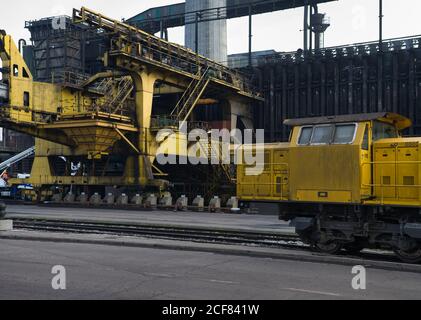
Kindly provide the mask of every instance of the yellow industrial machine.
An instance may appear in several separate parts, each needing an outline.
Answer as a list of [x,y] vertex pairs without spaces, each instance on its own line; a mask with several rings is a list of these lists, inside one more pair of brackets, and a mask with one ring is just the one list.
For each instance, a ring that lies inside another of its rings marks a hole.
[[[61,85],[35,82],[28,67],[10,36],[0,30],[0,54],[3,78],[0,83],[0,125],[36,137],[36,154],[30,178],[24,181],[14,180],[10,183],[29,183],[33,185],[38,199],[43,200],[52,193],[52,187],[57,186],[71,187],[75,193],[81,191],[90,192],[107,186],[140,188],[155,187],[161,190],[169,183],[162,178],[166,175],[153,164],[159,148],[171,150],[178,156],[187,156],[181,148],[166,148],[164,144],[175,144],[188,138],[177,132],[171,137],[157,142],[156,135],[159,130],[165,128],[178,129],[179,122],[192,124],[195,107],[209,100],[208,93],[221,97],[228,103],[232,117],[232,125],[235,129],[238,113],[250,117],[250,102],[262,98],[250,88],[248,81],[243,75],[180,46],[163,40],[124,23],[106,17],[89,9],[74,10],[73,21],[108,37],[108,46],[103,57],[104,71],[88,78],[82,78],[70,73],[64,75],[67,80]],[[180,101],[176,104],[161,108],[154,106],[154,94],[163,95],[167,92],[184,92]],[[115,161],[117,155],[120,161]]]
[[302,240],[313,245],[323,252],[336,253],[343,249],[353,252],[359,251],[366,247],[392,248],[402,260],[409,262],[421,262],[421,138],[403,138],[400,133],[412,125],[410,120],[399,115],[385,112],[381,113],[287,120],[284,124],[293,127],[289,143],[273,144],[257,148],[265,154],[264,171],[255,175],[246,175],[247,165],[238,166],[237,194],[243,202],[273,202],[279,205],[280,219],[287,221],[291,220]]

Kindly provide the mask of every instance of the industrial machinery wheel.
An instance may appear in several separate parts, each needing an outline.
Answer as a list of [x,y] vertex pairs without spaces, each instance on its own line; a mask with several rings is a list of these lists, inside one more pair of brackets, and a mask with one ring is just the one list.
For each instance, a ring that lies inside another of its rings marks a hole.
[[401,260],[404,262],[409,263],[420,263],[421,261],[421,247],[417,247],[415,248],[410,250],[406,250],[396,249],[394,251],[395,253],[399,258]]
[[347,244],[343,247],[348,254],[357,254],[364,250],[365,246],[363,244],[357,243],[350,243],[352,244]]
[[339,253],[342,249],[344,244],[333,241],[330,241],[325,243],[319,242],[315,243],[315,248],[320,252],[330,254],[335,254]]

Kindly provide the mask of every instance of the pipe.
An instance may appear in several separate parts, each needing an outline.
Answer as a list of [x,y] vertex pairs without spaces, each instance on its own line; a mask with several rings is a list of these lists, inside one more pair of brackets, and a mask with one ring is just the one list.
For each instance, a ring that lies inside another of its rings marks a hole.
[[27,44],[26,40],[24,39],[20,39],[18,43],[19,51],[21,54],[22,52],[22,47],[23,49],[22,43],[23,43],[25,47]]
[[383,51],[383,16],[384,18],[383,11],[383,0],[379,0],[379,52],[382,53]]
[[198,36],[199,30],[199,14],[197,11],[195,19],[195,50],[196,54],[199,54],[199,34]]
[[252,36],[253,38],[252,31],[252,7],[250,4],[249,9],[249,47],[248,58],[248,62],[250,69],[252,66]]
[[308,49],[308,19],[309,9],[308,5],[305,5],[304,8],[304,25],[303,29],[304,37],[304,44],[303,48],[305,55]]
[[[312,23],[312,28],[311,28],[314,33],[314,47],[316,50],[320,49],[321,35],[320,30],[318,29],[315,30],[313,25]],[[312,7],[313,13],[311,14],[316,15],[318,14],[318,5],[316,4],[315,3]]]

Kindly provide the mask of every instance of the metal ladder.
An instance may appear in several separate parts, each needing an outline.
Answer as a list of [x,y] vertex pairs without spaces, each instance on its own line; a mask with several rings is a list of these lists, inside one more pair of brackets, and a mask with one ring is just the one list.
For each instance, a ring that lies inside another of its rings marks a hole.
[[194,79],[186,90],[174,109],[171,114],[171,116],[176,118],[180,122],[186,122],[188,118],[191,114],[194,108],[206,89],[210,81],[209,73],[209,69],[208,67],[201,76],[199,80]]
[[222,144],[219,144],[220,147],[218,152],[212,144],[212,143],[208,141],[207,144],[208,145],[204,144],[199,140],[199,144],[202,149],[206,150],[208,159],[210,164],[211,164],[212,159],[216,159],[218,160],[218,164],[224,173],[227,178],[230,182],[235,182],[235,180],[232,176],[230,171],[231,167],[231,164],[226,164],[223,162],[222,155]]

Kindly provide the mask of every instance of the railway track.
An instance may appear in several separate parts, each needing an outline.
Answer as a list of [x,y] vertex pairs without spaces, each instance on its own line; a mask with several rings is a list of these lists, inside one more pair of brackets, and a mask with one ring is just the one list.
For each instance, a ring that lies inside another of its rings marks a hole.
[[114,223],[70,221],[48,219],[39,219],[13,218],[15,229],[22,229],[38,231],[59,232],[89,234],[104,234],[152,238],[192,241],[207,243],[230,244],[238,244],[252,246],[277,247],[304,248],[309,246],[302,243],[297,235],[263,232],[229,230],[223,229],[170,226]]
[[[213,244],[239,245],[253,247],[279,248],[295,250],[314,251],[310,246],[302,243],[298,236],[294,234],[288,234],[242,230],[217,229],[200,227],[172,226],[138,224],[110,223],[86,221],[75,221],[54,219],[34,218],[12,218],[14,222],[14,228],[27,230],[63,233],[86,234],[102,234],[132,237],[177,240]],[[402,263],[391,253],[372,250],[367,250],[358,254],[352,255],[343,253],[337,256],[333,256],[322,254],[317,254],[313,256],[315,260],[322,257],[321,261],[327,262],[322,258],[330,257],[334,260],[337,258],[341,259],[346,258],[355,261],[359,261],[363,264],[379,266],[383,268],[401,271],[407,269],[421,274],[421,266]],[[342,261],[333,263],[344,264]]]

